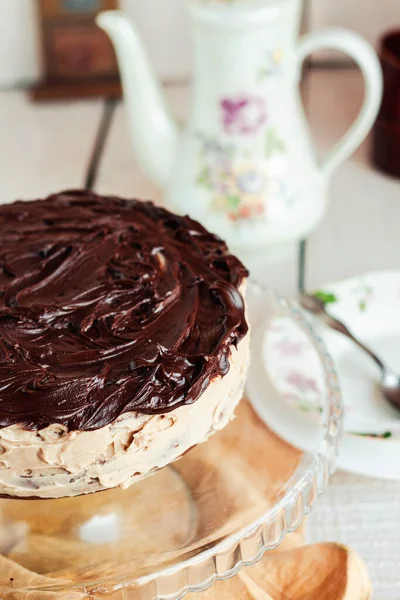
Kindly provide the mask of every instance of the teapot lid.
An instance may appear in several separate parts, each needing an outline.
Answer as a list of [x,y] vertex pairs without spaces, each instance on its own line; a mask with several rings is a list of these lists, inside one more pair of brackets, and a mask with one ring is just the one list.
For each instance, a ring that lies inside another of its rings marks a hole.
[[285,5],[292,4],[295,0],[187,0],[187,6],[189,11],[194,18],[199,20],[206,21],[214,25],[228,27],[230,26],[235,27],[249,24],[258,25],[266,21],[275,19]]

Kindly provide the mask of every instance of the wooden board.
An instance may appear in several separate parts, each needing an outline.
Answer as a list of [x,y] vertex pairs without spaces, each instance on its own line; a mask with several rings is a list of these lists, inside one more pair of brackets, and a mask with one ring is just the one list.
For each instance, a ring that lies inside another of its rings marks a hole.
[[119,81],[118,67],[112,44],[106,33],[95,24],[95,17],[100,11],[118,8],[116,0],[39,0],[39,24],[44,72],[44,80],[32,90],[32,100],[39,100],[101,96],[106,97],[114,97],[122,95]]
[[98,97],[111,98],[120,98],[122,94],[121,85],[119,79],[105,78],[100,78],[87,81],[46,81],[39,84],[30,90],[30,98],[35,101],[47,101]]

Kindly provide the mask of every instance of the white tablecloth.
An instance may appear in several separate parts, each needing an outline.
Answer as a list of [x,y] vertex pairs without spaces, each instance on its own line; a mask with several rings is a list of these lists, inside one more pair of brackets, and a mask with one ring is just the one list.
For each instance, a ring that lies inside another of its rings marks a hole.
[[307,538],[309,542],[326,541],[336,541],[353,547],[362,556],[368,567],[374,590],[373,600],[400,600],[400,482],[394,482],[367,478],[341,472],[335,474],[329,487],[317,502],[308,523]]

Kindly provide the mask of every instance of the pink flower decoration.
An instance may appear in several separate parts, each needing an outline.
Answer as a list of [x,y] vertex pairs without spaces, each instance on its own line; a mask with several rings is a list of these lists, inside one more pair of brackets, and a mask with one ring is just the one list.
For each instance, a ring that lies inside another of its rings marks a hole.
[[309,391],[318,394],[320,393],[316,380],[312,378],[306,376],[301,373],[297,372],[292,372],[288,374],[286,379],[287,383],[288,383],[299,389],[300,391],[305,392]]
[[276,343],[275,347],[279,352],[287,357],[301,356],[303,354],[304,346],[303,342],[297,342],[283,339]]
[[262,97],[241,95],[235,98],[223,98],[220,103],[222,111],[223,123],[225,132],[232,135],[236,134],[243,135],[255,135],[266,121],[267,117],[265,102]]

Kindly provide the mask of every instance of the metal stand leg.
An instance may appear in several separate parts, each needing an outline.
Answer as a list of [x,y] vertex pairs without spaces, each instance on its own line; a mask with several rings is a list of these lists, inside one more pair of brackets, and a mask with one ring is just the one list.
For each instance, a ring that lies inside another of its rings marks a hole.
[[91,190],[93,189],[96,181],[99,166],[102,156],[115,109],[118,100],[114,98],[107,98],[105,101],[99,128],[96,137],[86,173],[85,177],[84,188]]
[[305,292],[306,266],[306,258],[307,240],[301,240],[299,244],[298,257],[298,293],[300,294]]

